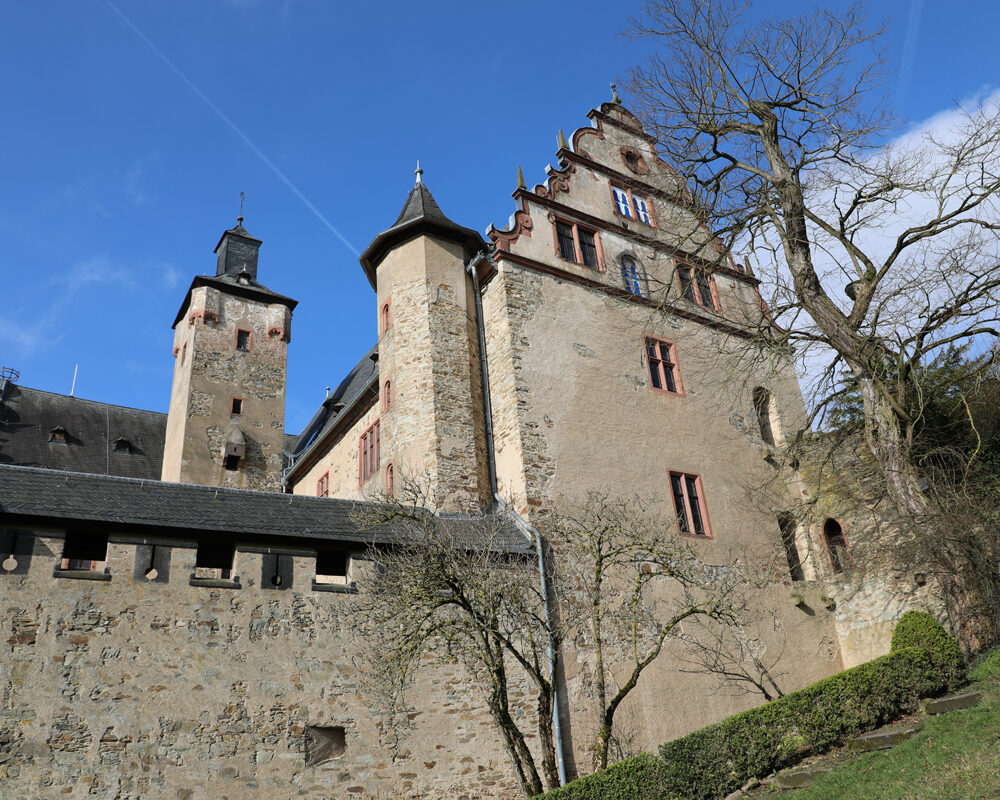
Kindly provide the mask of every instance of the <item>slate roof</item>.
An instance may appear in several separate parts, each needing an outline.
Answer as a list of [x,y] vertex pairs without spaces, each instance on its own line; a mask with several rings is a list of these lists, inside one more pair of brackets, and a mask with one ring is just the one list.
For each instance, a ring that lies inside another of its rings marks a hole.
[[[357,501],[211,487],[0,465],[0,520],[65,525],[99,523],[104,531],[142,533],[191,540],[207,532],[223,533],[239,541],[256,542],[275,539],[297,540],[300,545],[323,541],[390,544],[401,540],[402,527],[389,525],[365,529],[353,518],[369,504]],[[496,545],[502,552],[528,553],[533,545],[511,520],[504,519]],[[474,516],[442,515],[445,524],[468,529],[470,546],[474,546],[477,536]]]
[[353,406],[363,395],[367,388],[378,385],[378,344],[376,343],[354,367],[329,396],[325,399],[303,431],[291,452],[296,459],[302,456],[311,445],[319,440],[352,410]]
[[245,283],[239,280],[234,276],[224,274],[215,276],[203,275],[196,276],[188,290],[172,325],[173,328],[182,320],[189,305],[192,291],[196,288],[202,286],[211,286],[229,294],[259,301],[264,303],[286,305],[291,311],[297,306],[298,301],[273,291],[255,280],[250,279]]
[[[0,404],[0,463],[88,473],[96,473],[158,480],[161,474],[167,414],[107,404],[20,386],[7,382]],[[50,441],[51,431],[61,426],[66,433],[66,443]],[[130,446],[125,450],[115,450],[115,441],[124,436]]]
[[443,213],[425,184],[419,181],[411,191],[395,223],[388,229],[378,234],[359,259],[372,286],[376,287],[375,271],[378,265],[392,247],[424,233],[430,233],[463,245],[470,256],[480,250],[485,250],[487,246],[478,232],[461,226],[451,220]]

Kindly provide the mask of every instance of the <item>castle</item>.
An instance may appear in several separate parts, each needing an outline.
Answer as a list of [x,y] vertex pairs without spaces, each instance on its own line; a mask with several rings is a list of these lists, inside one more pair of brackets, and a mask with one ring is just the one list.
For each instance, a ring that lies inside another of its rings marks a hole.
[[[791,361],[748,367],[737,351],[766,314],[752,271],[725,252],[700,222],[687,191],[635,117],[616,101],[589,112],[590,124],[562,140],[546,181],[529,189],[520,179],[510,225],[481,235],[452,221],[438,206],[420,173],[395,222],[375,238],[359,259],[374,292],[379,339],[323,403],[299,436],[284,431],[285,373],[295,302],[258,282],[258,241],[239,223],[221,236],[215,274],[195,276],[174,321],[174,377],[167,416],[39,392],[4,379],[0,393],[0,584],[5,609],[0,698],[0,796],[141,798],[256,797],[515,797],[518,786],[477,691],[457,663],[423,672],[414,690],[413,731],[400,739],[363,695],[345,605],[363,586],[363,560],[374,535],[358,529],[352,511],[410,476],[423,482],[430,506],[462,517],[488,510],[499,497],[527,527],[575,504],[591,489],[661,498],[707,561],[723,562],[737,546],[781,551],[788,570],[767,594],[793,689],[887,651],[892,622],[907,606],[931,606],[930,588],[850,581],[852,511],[793,513],[813,491],[796,471],[771,457],[807,417]],[[706,676],[677,671],[665,652],[623,708],[622,719],[644,749],[745,708],[754,700],[721,694]],[[587,663],[567,648],[561,697],[566,761],[586,768],[590,726]],[[501,539],[510,553],[530,556],[534,545],[514,526]]]

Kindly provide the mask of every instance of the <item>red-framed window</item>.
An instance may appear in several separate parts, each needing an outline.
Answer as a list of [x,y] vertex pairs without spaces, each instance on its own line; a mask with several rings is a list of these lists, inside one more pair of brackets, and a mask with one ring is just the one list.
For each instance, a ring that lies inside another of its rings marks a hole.
[[393,387],[391,379],[387,379],[383,384],[382,393],[382,408],[383,412],[388,411],[392,404],[393,400]]
[[676,269],[680,284],[681,294],[685,299],[702,307],[715,311],[719,309],[717,292],[712,275],[702,268],[698,268],[685,264],[679,264]]
[[391,303],[391,298],[384,303],[382,305],[379,312],[379,336],[383,335],[392,325]]
[[235,333],[234,344],[234,349],[238,351],[247,352],[252,352],[252,330],[241,328],[237,328]]
[[317,497],[329,497],[329,470],[317,480],[317,492],[316,490]]
[[244,412],[244,398],[232,396],[230,401],[231,405],[230,412],[231,416],[241,416]]
[[603,249],[598,231],[567,220],[556,219],[554,228],[556,252],[562,259],[597,270],[603,271],[604,267]]
[[677,358],[676,345],[669,341],[646,336],[645,343],[645,355],[648,367],[651,388],[675,394],[683,394]]
[[682,534],[704,537],[711,537],[711,532],[701,479],[698,475],[670,471],[669,476],[670,486],[679,528]]
[[627,219],[635,219],[650,227],[655,227],[656,219],[653,205],[646,197],[633,193],[630,188],[612,185],[611,189],[615,210],[618,215]]
[[380,455],[380,421],[376,420],[360,437],[359,446],[359,483],[363,483],[375,475],[379,471]]

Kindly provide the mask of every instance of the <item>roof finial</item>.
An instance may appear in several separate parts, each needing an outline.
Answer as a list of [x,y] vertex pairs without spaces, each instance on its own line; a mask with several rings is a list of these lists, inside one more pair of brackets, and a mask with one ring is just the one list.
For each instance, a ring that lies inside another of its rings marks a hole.
[[612,90],[613,96],[613,102],[617,105],[621,105],[621,100],[617,93],[616,88],[616,84],[611,82],[610,86]]
[[238,218],[238,224],[242,225],[243,219],[243,210],[244,202],[246,195],[244,191],[240,191],[240,212]]
[[525,189],[526,187],[521,165],[518,165],[517,170],[517,189]]
[[563,130],[559,128],[558,141],[558,145],[560,149],[568,149],[568,146]]
[[422,183],[422,177],[423,171],[420,166],[419,160],[417,160],[417,166],[415,170],[416,179],[416,183],[418,184]]

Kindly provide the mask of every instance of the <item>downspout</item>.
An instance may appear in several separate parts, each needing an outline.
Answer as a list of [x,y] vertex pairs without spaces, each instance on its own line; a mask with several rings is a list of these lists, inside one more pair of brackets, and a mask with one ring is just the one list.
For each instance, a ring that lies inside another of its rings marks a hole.
[[492,413],[484,319],[477,267],[487,256],[480,250],[465,267],[472,279],[475,305],[483,406],[486,434],[487,465],[491,497],[496,505],[503,507],[530,541],[534,543],[537,554],[540,584],[545,622],[548,633],[547,656],[552,685],[553,711],[553,730],[558,774],[560,785],[565,785],[567,781],[561,726],[558,685],[556,674],[556,650],[553,639],[551,611],[543,543],[540,533],[534,528],[512,507],[499,496],[497,485]]

